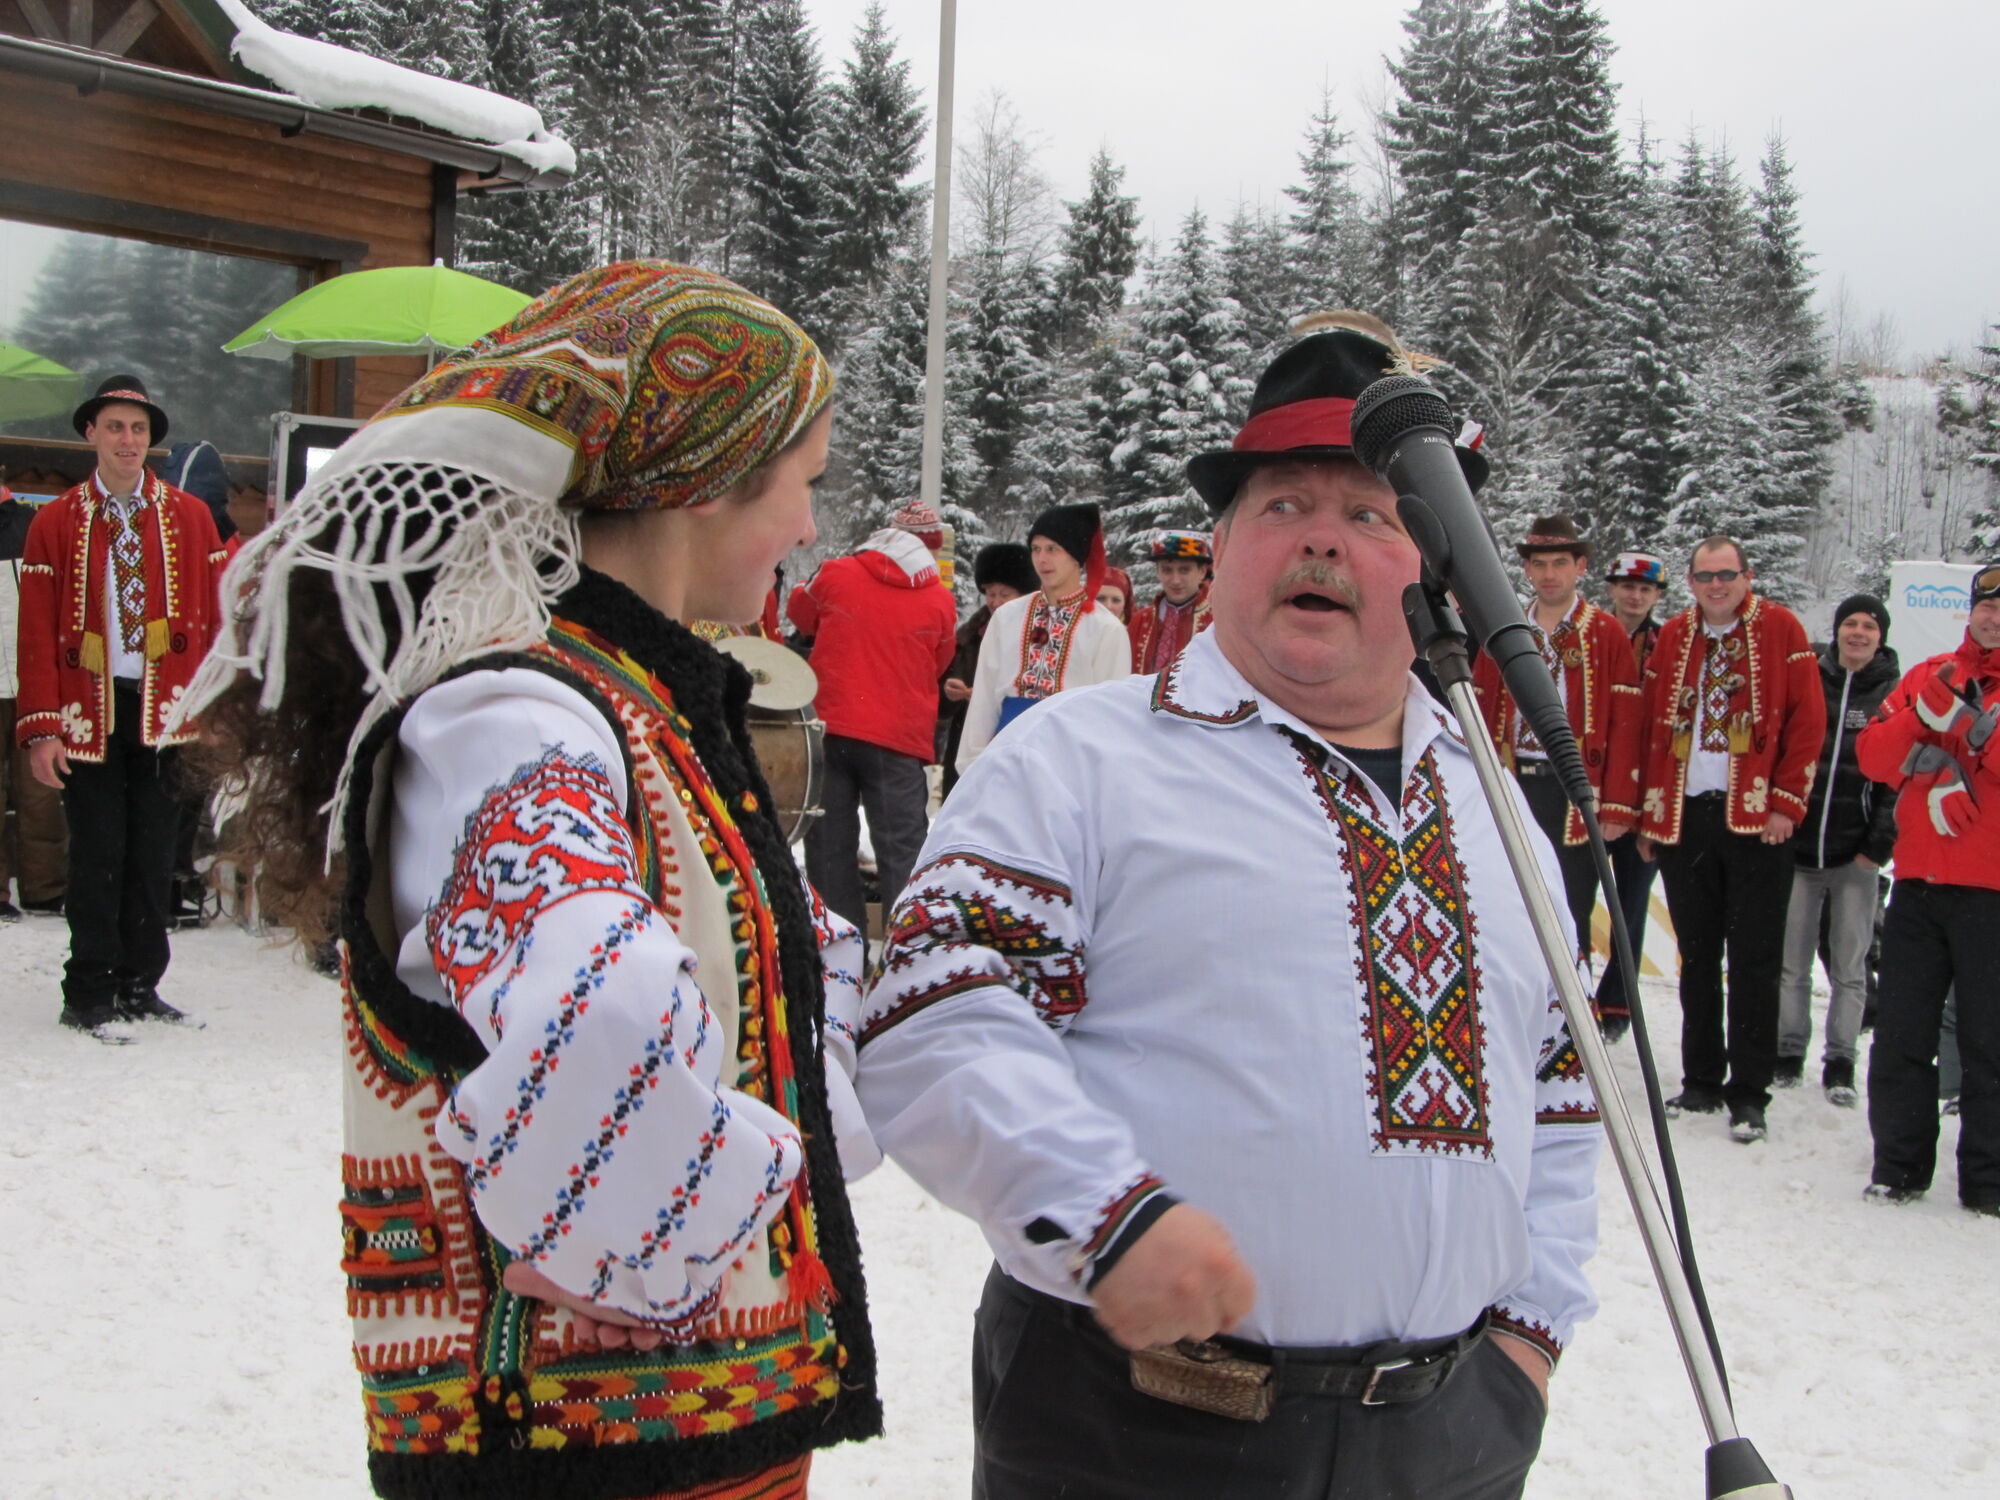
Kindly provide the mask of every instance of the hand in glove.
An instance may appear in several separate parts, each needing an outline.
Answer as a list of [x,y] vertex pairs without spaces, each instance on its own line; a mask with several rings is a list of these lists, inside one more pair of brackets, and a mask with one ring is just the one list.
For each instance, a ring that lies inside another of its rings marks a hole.
[[1920,691],[1914,706],[1919,719],[1933,743],[1963,742],[1980,717],[1979,711],[1959,693],[1956,680],[1956,663],[1947,662],[1941,666]]
[[1941,836],[1960,837],[1978,824],[1982,811],[1970,792],[1961,765],[1948,753],[1936,745],[1920,745],[1912,752],[1904,768],[1910,777],[1903,794],[1921,796],[1932,825]]

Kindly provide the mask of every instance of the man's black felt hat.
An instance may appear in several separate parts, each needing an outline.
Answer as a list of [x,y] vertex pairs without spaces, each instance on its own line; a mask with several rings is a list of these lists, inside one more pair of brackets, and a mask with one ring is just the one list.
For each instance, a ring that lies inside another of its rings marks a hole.
[[150,420],[150,443],[156,446],[164,442],[169,425],[166,412],[152,401],[142,381],[135,375],[119,374],[108,377],[100,384],[94,396],[81,404],[72,415],[73,427],[80,436],[84,436],[102,408],[110,404],[123,403],[137,405],[148,412]]
[[[1355,401],[1368,386],[1385,375],[1411,373],[1408,355],[1362,329],[1343,325],[1309,333],[1277,355],[1257,382],[1248,417],[1230,449],[1199,454],[1186,465],[1187,480],[1214,513],[1219,514],[1231,503],[1252,468],[1275,461],[1352,458],[1350,418]],[[1488,464],[1475,448],[1462,442],[1456,450],[1470,486],[1476,491],[1487,478]]]

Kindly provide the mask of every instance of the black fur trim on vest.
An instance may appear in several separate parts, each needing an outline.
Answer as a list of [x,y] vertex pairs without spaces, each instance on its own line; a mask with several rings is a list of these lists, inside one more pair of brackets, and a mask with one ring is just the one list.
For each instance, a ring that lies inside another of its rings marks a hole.
[[[628,1500],[758,1471],[815,1448],[881,1434],[882,1416],[858,1241],[835,1145],[823,1071],[824,974],[802,879],[777,822],[772,798],[751,746],[745,720],[751,678],[741,666],[658,612],[623,585],[586,567],[581,582],[556,605],[554,612],[623,649],[668,687],[688,724],[695,754],[738,819],[774,916],[799,1098],[799,1119],[819,1249],[838,1298],[831,1313],[846,1357],[837,1398],[714,1436],[577,1450],[494,1447],[475,1456],[369,1454],[369,1472],[378,1493],[393,1500]],[[486,1056],[474,1030],[451,1008],[416,995],[395,976],[393,955],[383,952],[367,920],[367,893],[375,872],[367,838],[376,756],[401,727],[400,711],[372,730],[356,767],[346,825],[347,878],[340,916],[355,985],[389,1030],[429,1063],[457,1078]],[[547,671],[581,691],[583,687],[540,658],[501,653],[466,664],[450,675],[512,666]],[[625,736],[615,711],[588,691],[622,743]],[[758,814],[741,813],[744,791],[756,793]]]

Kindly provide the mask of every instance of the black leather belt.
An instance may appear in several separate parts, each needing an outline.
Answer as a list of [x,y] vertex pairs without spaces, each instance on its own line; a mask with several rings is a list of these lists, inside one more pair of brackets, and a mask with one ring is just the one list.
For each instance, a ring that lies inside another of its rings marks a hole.
[[1396,1345],[1341,1349],[1316,1349],[1256,1345],[1224,1336],[1213,1341],[1235,1355],[1271,1365],[1277,1394],[1359,1399],[1362,1405],[1398,1404],[1422,1399],[1445,1385],[1459,1362],[1474,1349],[1487,1330],[1488,1317],[1484,1315],[1459,1335]]

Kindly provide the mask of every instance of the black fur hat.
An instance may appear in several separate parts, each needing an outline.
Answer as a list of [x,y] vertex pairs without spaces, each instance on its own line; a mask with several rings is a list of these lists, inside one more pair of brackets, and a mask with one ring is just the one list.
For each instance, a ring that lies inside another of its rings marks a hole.
[[982,590],[991,584],[1002,584],[1015,590],[1017,594],[1034,593],[1040,586],[1039,578],[1033,567],[1028,546],[1012,543],[993,543],[979,550],[974,559],[973,574],[976,588]]

